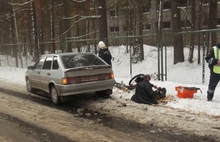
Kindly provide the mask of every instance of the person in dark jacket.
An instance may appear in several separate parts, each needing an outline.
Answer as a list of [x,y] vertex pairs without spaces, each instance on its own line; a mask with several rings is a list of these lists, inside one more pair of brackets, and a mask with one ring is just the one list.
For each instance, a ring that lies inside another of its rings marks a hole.
[[[151,78],[151,76],[147,74],[148,75],[144,75],[144,79],[141,81],[137,83],[135,93],[131,98],[131,100],[137,103],[152,104],[158,104],[157,100],[156,99],[156,95],[160,94],[159,93],[159,89],[158,91],[157,86],[152,84],[149,82]],[[157,90],[153,90],[153,88],[157,89]]]
[[111,58],[112,60],[112,56],[111,53],[103,41],[100,41],[98,44],[99,51],[99,55],[98,53],[99,57],[100,57],[107,63],[110,65],[112,65]]
[[212,100],[214,96],[215,89],[220,79],[220,44],[216,44],[218,45],[212,47],[212,48],[209,52],[205,58],[206,62],[207,62],[210,69],[210,75],[208,88],[207,93],[207,101],[212,101]]

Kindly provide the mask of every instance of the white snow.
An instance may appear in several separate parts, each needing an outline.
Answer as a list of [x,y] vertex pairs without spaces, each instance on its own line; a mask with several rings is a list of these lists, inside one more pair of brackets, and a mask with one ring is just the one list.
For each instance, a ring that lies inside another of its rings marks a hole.
[[[194,63],[189,66],[189,63],[181,63],[174,65],[172,63],[168,64],[168,72],[173,74],[171,78],[170,76],[170,80],[175,80],[173,81],[159,81],[153,78],[155,73],[157,72],[157,48],[155,47],[144,45],[145,55],[145,60],[136,64],[132,64],[132,74],[130,74],[130,64],[129,53],[126,53],[126,49],[125,46],[113,47],[109,47],[110,50],[114,58],[113,61],[113,69],[115,76],[116,81],[121,83],[122,82],[127,85],[132,76],[142,73],[145,74],[153,74],[152,78],[151,83],[155,84],[159,87],[165,87],[167,90],[167,96],[172,96],[174,99],[166,104],[166,106],[183,110],[193,113],[198,114],[205,114],[215,116],[220,116],[220,90],[219,86],[217,86],[213,100],[214,101],[208,102],[206,98],[206,92],[208,87],[208,83],[201,84],[201,66]],[[0,69],[0,80],[4,80],[6,82],[11,82],[21,84],[25,86],[25,74],[26,68],[15,68],[14,65],[6,65],[6,56],[0,55],[1,64]],[[194,98],[188,98],[184,99],[177,96],[177,91],[175,90],[175,86],[179,86],[196,87],[200,88],[202,92],[198,91],[194,94]],[[116,88],[114,88],[112,96],[115,99],[120,101],[120,99],[130,99],[134,92],[133,89],[130,93],[121,91]],[[181,75],[182,70],[192,70],[194,72],[190,78],[186,78]],[[173,57],[173,52],[170,46],[167,51],[167,56]],[[132,107],[129,107],[131,113],[134,111]],[[30,65],[33,64],[31,61],[26,64]],[[183,79],[186,83],[182,83]],[[138,106],[142,104],[134,104]],[[9,60],[13,59],[14,58],[10,58]]]

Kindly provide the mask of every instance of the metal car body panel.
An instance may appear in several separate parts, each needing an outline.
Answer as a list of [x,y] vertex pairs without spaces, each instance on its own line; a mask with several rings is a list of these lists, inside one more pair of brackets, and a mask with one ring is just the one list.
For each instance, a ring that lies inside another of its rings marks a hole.
[[26,71],[26,75],[28,73],[30,81],[31,81],[33,87],[39,89],[40,89],[41,83],[41,76],[40,78],[41,70],[43,69],[41,69],[43,65],[45,59],[46,59],[45,57],[41,57],[36,63],[35,65],[31,67],[32,69]]
[[115,82],[115,80],[113,79],[106,81],[101,81],[91,82],[83,83],[83,85],[81,84],[62,85],[58,85],[58,84],[56,85],[57,89],[58,93],[59,91],[60,96],[65,96],[79,94],[90,92],[100,91],[103,90],[112,89]]

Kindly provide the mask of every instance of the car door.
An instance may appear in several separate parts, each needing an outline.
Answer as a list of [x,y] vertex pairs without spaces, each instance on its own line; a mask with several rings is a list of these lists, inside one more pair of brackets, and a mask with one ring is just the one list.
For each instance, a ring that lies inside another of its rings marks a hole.
[[41,72],[41,78],[40,76],[41,80],[41,86],[40,84],[41,89],[47,92],[48,92],[48,85],[51,78],[51,71],[53,56],[47,56],[47,58],[46,58],[43,66]]
[[41,77],[40,76],[42,67],[44,63],[45,59],[45,57],[41,57],[38,61],[38,62],[35,63],[34,68],[35,69],[30,70],[29,73],[29,79],[30,79],[33,86],[33,87],[41,89],[40,88],[40,83],[41,85],[40,79]]

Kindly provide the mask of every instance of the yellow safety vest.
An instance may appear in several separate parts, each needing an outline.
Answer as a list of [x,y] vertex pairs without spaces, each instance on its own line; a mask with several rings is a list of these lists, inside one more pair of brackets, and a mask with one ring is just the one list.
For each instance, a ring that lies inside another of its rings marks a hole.
[[[215,59],[216,59],[220,60],[220,49],[219,49],[215,46],[213,47],[214,51],[214,55]],[[218,65],[214,65],[213,68],[213,72],[217,74],[220,74],[220,65],[216,64]]]

